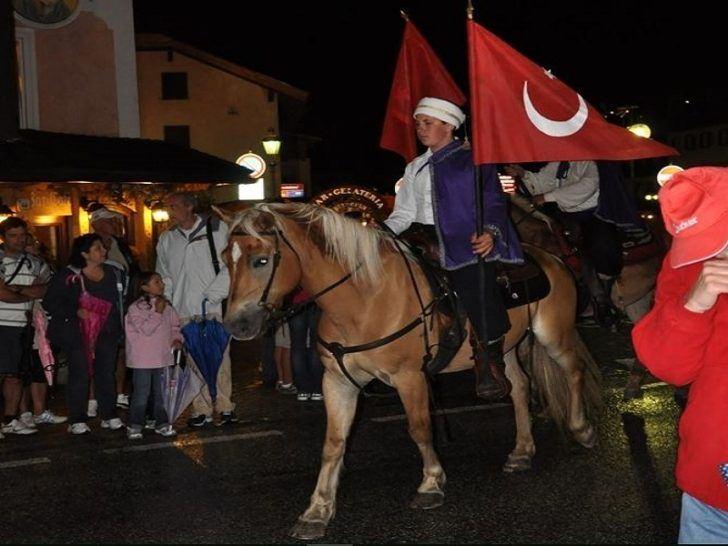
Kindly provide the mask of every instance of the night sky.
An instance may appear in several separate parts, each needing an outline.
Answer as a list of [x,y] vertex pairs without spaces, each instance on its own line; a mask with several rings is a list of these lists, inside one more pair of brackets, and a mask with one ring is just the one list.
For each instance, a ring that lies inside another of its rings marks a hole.
[[[311,155],[314,183],[320,188],[340,183],[355,183],[387,190],[401,174],[405,162],[393,153],[378,149],[379,137],[403,29],[399,8],[405,9],[449,69],[462,89],[467,93],[467,67],[464,0],[418,1],[371,0],[358,2],[270,1],[183,2],[167,0],[134,0],[136,32],[159,32],[311,92],[305,132],[324,138]],[[725,24],[718,2],[684,2],[679,10],[666,1],[646,0],[582,1],[475,0],[476,20],[532,60],[546,67],[604,113],[620,105],[639,105],[638,115],[628,121],[646,121],[657,138],[666,131],[697,124],[721,123],[728,118],[728,94],[725,82],[727,45]]]

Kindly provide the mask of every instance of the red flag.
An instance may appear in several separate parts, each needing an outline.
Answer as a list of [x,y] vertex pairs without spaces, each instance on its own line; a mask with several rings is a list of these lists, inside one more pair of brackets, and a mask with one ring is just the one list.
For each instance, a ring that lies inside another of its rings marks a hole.
[[428,43],[412,23],[406,20],[403,42],[400,50],[388,103],[380,144],[381,147],[395,152],[403,156],[407,161],[411,161],[417,154],[417,145],[412,114],[420,99],[427,96],[443,99],[461,105],[465,103],[466,98]]
[[597,110],[585,102],[583,98],[551,74],[522,55],[483,27],[469,19],[468,26],[470,91],[472,116],[472,141],[475,164],[575,160],[630,160],[679,154],[675,149],[652,140],[639,137],[624,128],[608,123]]

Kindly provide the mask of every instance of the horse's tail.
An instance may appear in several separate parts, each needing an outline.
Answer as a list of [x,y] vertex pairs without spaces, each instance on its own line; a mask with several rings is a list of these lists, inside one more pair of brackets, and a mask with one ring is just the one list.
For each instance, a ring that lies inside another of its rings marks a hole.
[[[532,379],[532,387],[537,400],[546,415],[552,419],[559,428],[563,428],[568,424],[569,398],[569,391],[566,374],[560,366],[551,359],[543,345],[534,340],[533,346],[532,365],[529,371]],[[574,330],[574,344],[577,356],[583,364],[583,387],[582,392],[583,402],[587,418],[595,417],[602,409],[601,390],[601,375],[596,362],[577,332]]]

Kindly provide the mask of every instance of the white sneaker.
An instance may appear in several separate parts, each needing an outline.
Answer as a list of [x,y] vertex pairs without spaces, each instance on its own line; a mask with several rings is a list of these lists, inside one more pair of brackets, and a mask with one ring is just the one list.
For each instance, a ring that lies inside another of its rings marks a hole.
[[172,427],[173,426],[169,424],[155,429],[155,432],[165,437],[171,437],[177,435],[177,431]]
[[120,418],[113,418],[109,420],[102,420],[101,424],[101,428],[113,430],[117,430],[125,426]]
[[122,393],[117,395],[117,397],[116,406],[121,409],[129,409],[129,396]]
[[98,404],[97,400],[93,399],[89,399],[88,404],[87,413],[88,417],[96,417],[97,415],[98,408]]
[[141,439],[143,438],[143,434],[141,430],[135,428],[129,427],[127,427],[127,438],[130,440],[136,440]]
[[35,424],[58,424],[63,423],[67,421],[67,417],[55,415],[51,410],[46,410],[41,414],[33,417]]
[[19,419],[26,427],[31,428],[36,428],[36,426],[33,418],[33,414],[30,412],[25,412],[20,415]]
[[6,434],[10,434],[27,435],[32,434],[37,432],[37,429],[28,427],[21,421],[17,419],[13,419],[10,423],[2,425],[2,432]]
[[324,397],[323,394],[319,393],[313,393],[310,398],[313,401],[323,401]]
[[68,426],[68,432],[75,435],[79,435],[92,432],[91,431],[87,424],[83,422],[79,423],[74,423]]

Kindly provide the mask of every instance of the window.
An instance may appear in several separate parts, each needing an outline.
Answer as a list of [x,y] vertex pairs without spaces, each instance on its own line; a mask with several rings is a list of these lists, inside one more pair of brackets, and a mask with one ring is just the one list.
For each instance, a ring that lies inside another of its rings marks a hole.
[[169,100],[188,99],[188,88],[187,73],[183,72],[166,72],[162,74],[162,100]]
[[187,125],[171,125],[169,126],[164,126],[164,141],[180,146],[185,147],[190,147],[190,127]]

